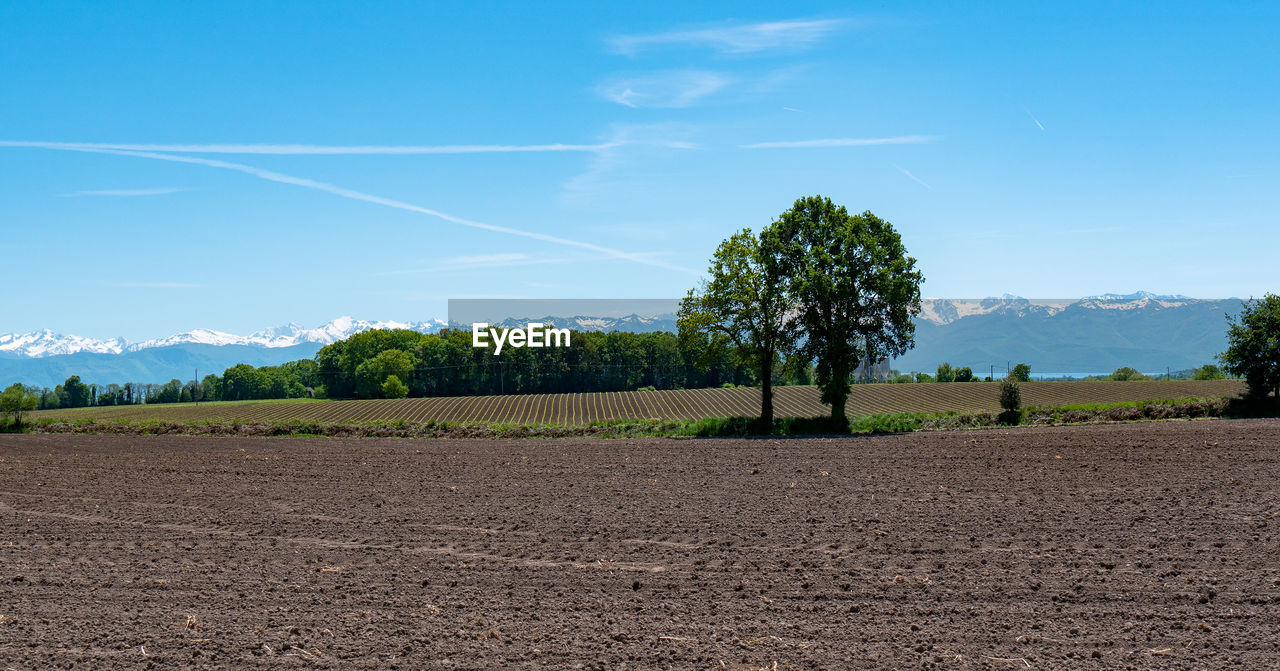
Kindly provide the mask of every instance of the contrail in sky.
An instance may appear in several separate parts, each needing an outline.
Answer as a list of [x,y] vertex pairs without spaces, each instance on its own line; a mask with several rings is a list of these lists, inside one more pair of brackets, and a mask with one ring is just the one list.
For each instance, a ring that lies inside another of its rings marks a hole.
[[1045,131],[1045,128],[1041,122],[1027,109],[1026,112],[1033,122],[1038,126],[1041,131]]
[[931,186],[904,168],[894,163],[894,167],[907,177],[928,189],[931,189]]
[[827,138],[807,140],[762,142],[740,145],[743,149],[792,148],[841,147],[910,144],[923,144],[932,142],[937,138],[933,136],[911,135],[905,136],[870,138]]
[[294,144],[139,144],[15,141],[0,141],[0,147],[26,147],[71,150],[106,150],[167,153],[285,155],[408,155],[553,152],[597,152],[619,146],[619,142],[591,144],[491,145],[406,145],[400,146],[354,145],[346,146]]
[[338,196],[432,216],[452,223],[473,228],[538,240],[554,244],[590,250],[609,256],[634,262],[697,275],[696,271],[648,257],[590,243],[524,230],[465,219],[432,209],[396,200],[373,195],[334,185],[241,164],[212,159],[142,151],[92,148],[81,146],[68,146],[64,143],[42,143],[32,142],[19,145],[11,143],[0,143],[0,146],[20,146],[125,156],[200,165],[245,173],[265,180],[298,186],[326,192]]

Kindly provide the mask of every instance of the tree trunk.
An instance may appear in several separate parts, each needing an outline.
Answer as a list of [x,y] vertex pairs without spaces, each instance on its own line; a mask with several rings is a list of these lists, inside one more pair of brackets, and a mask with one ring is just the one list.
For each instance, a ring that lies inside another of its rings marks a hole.
[[773,364],[771,352],[761,364],[762,381],[761,404],[761,430],[766,433],[772,433],[772,427],[774,411],[773,404],[772,373]]
[[833,366],[841,370],[833,371],[833,377],[831,381],[831,391],[829,395],[831,404],[831,417],[834,423],[842,426],[847,425],[846,402],[850,394],[850,379],[852,371],[846,366]]
[[841,400],[840,402],[832,402],[832,408],[831,417],[834,423],[842,424],[847,422],[846,410],[844,401],[847,400],[847,393]]

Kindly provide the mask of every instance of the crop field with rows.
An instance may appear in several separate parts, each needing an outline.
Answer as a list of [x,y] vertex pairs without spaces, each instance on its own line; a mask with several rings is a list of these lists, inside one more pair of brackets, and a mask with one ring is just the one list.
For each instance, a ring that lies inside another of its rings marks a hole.
[[[570,425],[611,420],[640,419],[699,419],[713,417],[752,416],[758,414],[760,390],[753,388],[736,388],[572,394],[487,396],[333,401],[296,400],[101,407],[32,412],[34,419],[197,422],[210,421],[267,422],[291,419],[306,419],[334,423],[385,421],[425,422],[514,423],[537,425]],[[1211,381],[1069,382],[1023,382],[1023,405],[1046,407],[1088,403],[1106,403],[1194,397],[1233,397],[1245,390],[1241,381]],[[850,417],[884,413],[998,410],[998,383],[856,384],[846,406]],[[775,387],[776,416],[815,417],[830,413],[820,401],[818,388],[810,386]]]

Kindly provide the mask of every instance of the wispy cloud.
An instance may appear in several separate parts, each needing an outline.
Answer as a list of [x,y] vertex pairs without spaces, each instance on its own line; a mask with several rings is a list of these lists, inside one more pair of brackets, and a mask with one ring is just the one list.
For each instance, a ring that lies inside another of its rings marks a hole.
[[743,148],[750,149],[791,148],[842,147],[915,144],[926,144],[937,140],[936,136],[918,135],[872,138],[832,138],[792,141],[763,142],[750,144],[739,145]]
[[786,111],[794,112],[799,113],[803,113],[803,110],[798,109],[785,106],[781,108]]
[[1042,132],[1045,128],[1035,115],[1031,113],[1029,109],[1024,110],[1031,119]]
[[930,185],[917,177],[906,169],[898,165],[894,164],[894,167],[904,175],[927,189],[931,189]]
[[[126,156],[199,165],[244,173],[269,181],[293,185],[329,193],[341,197],[423,214],[458,225],[570,247],[585,249],[632,262],[693,274],[697,271],[639,255],[582,241],[504,226],[485,223],[466,219],[417,205],[361,192],[326,183],[226,161],[164,153],[66,147],[58,142],[42,148]],[[24,146],[39,146],[32,143]]]
[[734,79],[722,73],[702,70],[671,70],[626,77],[615,78],[604,83],[598,89],[600,95],[613,102],[632,108],[687,108],[733,83]]
[[697,29],[675,30],[649,34],[616,36],[607,41],[615,53],[628,55],[656,47],[681,46],[704,48],[730,54],[743,54],[778,49],[800,49],[810,47],[846,25],[848,21],[840,19],[804,20],[799,19],[738,25],[706,27]]
[[188,188],[145,188],[141,189],[115,189],[78,191],[60,195],[64,197],[101,196],[114,197],[133,197],[162,195],[182,192],[191,190]]
[[619,173],[630,167],[647,160],[664,160],[670,158],[674,150],[694,149],[698,146],[688,139],[696,132],[689,125],[678,123],[661,123],[657,124],[615,124],[609,131],[608,140],[614,147],[594,154],[586,171],[568,180],[563,187],[562,198],[570,202],[582,203],[615,186],[624,187],[633,192],[639,187],[632,181],[624,182],[617,179]]
[[207,285],[201,284],[175,282],[154,281],[150,282],[126,282],[112,283],[108,285],[114,288],[133,288],[156,289],[198,289],[207,288]]
[[455,145],[411,145],[389,146],[359,145],[256,144],[149,144],[81,143],[28,141],[0,141],[0,147],[23,147],[74,150],[105,150],[170,153],[266,155],[411,155],[544,152],[595,152],[611,148],[606,144],[561,144],[514,145],[498,144]]

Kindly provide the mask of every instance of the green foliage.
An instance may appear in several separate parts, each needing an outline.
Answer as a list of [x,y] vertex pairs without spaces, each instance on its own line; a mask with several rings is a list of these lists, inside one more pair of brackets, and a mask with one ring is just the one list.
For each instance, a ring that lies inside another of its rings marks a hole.
[[915,382],[920,383],[930,383],[935,381],[935,378],[927,373],[920,372],[915,374]]
[[827,198],[815,196],[799,199],[761,234],[762,246],[773,251],[792,303],[798,308],[804,336],[804,351],[815,363],[815,380],[821,391],[821,401],[831,406],[833,420],[843,421],[851,374],[863,360],[869,366],[905,352],[914,344],[914,318],[919,312],[921,273],[915,270],[915,259],[907,256],[899,234],[885,221],[868,212],[853,216]]
[[35,410],[38,405],[39,397],[20,383],[14,383],[0,392],[0,413],[12,417],[14,427],[20,430],[22,425],[22,412]]
[[381,386],[381,393],[384,398],[393,399],[405,398],[408,394],[409,390],[407,386],[402,382],[398,376],[394,374],[389,374]]
[[1117,369],[1107,378],[1112,381],[1138,381],[1149,380],[1150,378],[1134,369],[1126,366]]
[[1226,375],[1218,366],[1211,364],[1207,364],[1203,366],[1193,369],[1191,377],[1195,380],[1216,380],[1225,379]]
[[930,415],[923,413],[886,413],[854,418],[850,421],[851,431],[855,433],[898,433],[915,431],[920,428],[925,418]]
[[[372,330],[322,348],[316,358],[318,384],[309,385],[331,398],[378,395],[385,376],[378,378],[376,373],[395,374],[408,386],[410,397],[488,395],[504,393],[538,394],[615,391],[630,391],[645,386],[663,389],[718,387],[722,384],[757,385],[757,375],[740,359],[733,344],[715,343],[709,333],[676,334],[664,332],[639,333],[621,332],[571,332],[570,347],[505,348],[499,357],[491,349],[472,347],[470,331],[446,330],[436,335],[405,331],[394,337],[368,337]],[[406,375],[398,354],[381,354],[392,349],[408,355],[411,369]],[[379,363],[367,363],[383,355]],[[794,378],[783,376],[789,384]]]
[[1010,373],[1016,382],[1030,382],[1031,369],[1030,366],[1024,363],[1019,363],[1013,367]]
[[682,338],[693,338],[696,334],[711,333],[720,343],[732,343],[742,361],[758,371],[762,386],[760,420],[765,427],[771,425],[773,414],[772,382],[775,365],[781,357],[788,357],[797,339],[797,324],[791,315],[791,305],[778,257],[780,244],[774,236],[755,237],[749,229],[743,229],[722,242],[714,253],[708,271],[709,278],[698,291],[691,290],[681,302],[678,317]]
[[389,376],[393,376],[400,380],[409,379],[413,371],[414,364],[409,354],[398,349],[384,350],[357,366],[355,373],[356,383],[356,395],[361,398],[375,398],[381,395],[383,384]]
[[1011,375],[1011,376],[1001,381],[999,391],[999,400],[1001,408],[1007,411],[1016,411],[1020,409],[1022,405],[1021,392],[1018,380]]
[[966,382],[975,381],[976,379],[971,368],[966,366],[960,368],[955,371],[954,378],[954,382]]
[[89,387],[81,381],[80,377],[74,375],[69,377],[61,386],[60,401],[60,406],[73,408],[90,406],[91,398],[91,391]]
[[1254,299],[1244,303],[1237,321],[1228,317],[1228,349],[1219,356],[1227,372],[1244,378],[1248,384],[1250,396],[1262,400],[1269,394],[1276,394],[1276,402],[1280,404],[1280,296],[1269,293],[1261,299]]
[[904,373],[894,376],[891,380],[892,383],[902,384],[905,383],[911,383],[915,382],[915,378],[909,374]]
[[949,383],[955,381],[956,374],[949,362],[939,365],[937,369],[936,381],[940,383]]

